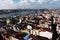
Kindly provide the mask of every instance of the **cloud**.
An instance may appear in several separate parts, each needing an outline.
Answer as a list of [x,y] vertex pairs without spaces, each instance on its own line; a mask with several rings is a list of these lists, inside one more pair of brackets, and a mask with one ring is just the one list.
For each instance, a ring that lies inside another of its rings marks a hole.
[[39,0],[37,1],[41,4],[47,1],[45,0]]
[[42,4],[48,1],[49,0],[22,0],[16,5],[22,6],[27,5],[31,5],[29,6],[37,4]]
[[[0,9],[13,9],[26,8],[37,8],[35,7],[39,8],[40,7],[38,6],[43,7],[42,4],[43,6],[45,2],[49,7],[49,5],[47,4],[51,3],[54,4],[52,3],[59,2],[60,0],[18,0],[18,2],[16,2],[17,0],[12,1],[14,0],[0,0]],[[48,2],[49,3],[47,3],[47,2]]]
[[27,0],[20,0],[19,2],[15,3],[16,0],[15,1],[11,0],[0,0],[0,9],[17,9],[21,7],[21,6],[28,5],[29,1]]
[[47,0],[32,0],[30,1],[34,3],[35,2],[42,4],[45,2],[49,1]]
[[58,2],[60,0],[51,0],[54,2]]
[[60,0],[53,0],[51,1],[49,2],[51,3],[58,3]]
[[12,0],[0,0],[0,9],[13,9],[17,7],[16,4],[14,4]]

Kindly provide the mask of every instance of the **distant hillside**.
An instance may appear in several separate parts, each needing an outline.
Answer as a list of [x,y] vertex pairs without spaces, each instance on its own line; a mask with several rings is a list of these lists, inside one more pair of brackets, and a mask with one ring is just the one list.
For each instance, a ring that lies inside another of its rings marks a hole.
[[0,14],[5,14],[8,13],[6,14],[12,13],[21,12],[28,11],[26,12],[31,11],[36,11],[34,12],[39,11],[43,12],[45,10],[49,11],[47,10],[49,9],[11,9],[9,10],[0,10]]

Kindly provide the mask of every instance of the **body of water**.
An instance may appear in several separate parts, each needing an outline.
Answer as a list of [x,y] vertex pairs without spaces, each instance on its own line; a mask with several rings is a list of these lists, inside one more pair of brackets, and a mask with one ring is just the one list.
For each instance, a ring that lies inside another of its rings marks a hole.
[[40,13],[40,11],[25,11],[21,12],[11,13],[0,14],[0,18],[4,18],[9,17],[17,16],[21,15],[30,14]]

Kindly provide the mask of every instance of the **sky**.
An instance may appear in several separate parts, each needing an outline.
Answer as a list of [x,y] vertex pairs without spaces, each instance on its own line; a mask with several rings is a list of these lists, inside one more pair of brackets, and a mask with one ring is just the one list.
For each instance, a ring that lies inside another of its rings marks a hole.
[[49,8],[57,8],[55,9],[60,8],[60,0],[0,0],[0,9],[36,9]]

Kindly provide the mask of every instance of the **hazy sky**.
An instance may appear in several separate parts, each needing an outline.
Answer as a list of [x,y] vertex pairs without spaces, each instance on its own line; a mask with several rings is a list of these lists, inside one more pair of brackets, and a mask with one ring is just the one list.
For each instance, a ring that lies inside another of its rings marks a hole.
[[0,0],[0,9],[35,9],[48,8],[60,8],[60,0]]

